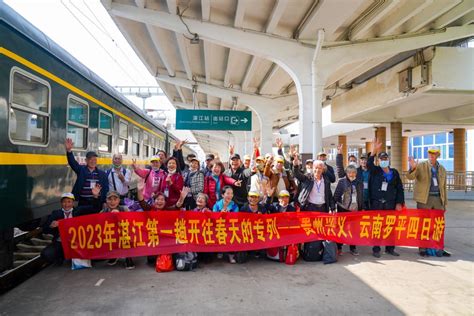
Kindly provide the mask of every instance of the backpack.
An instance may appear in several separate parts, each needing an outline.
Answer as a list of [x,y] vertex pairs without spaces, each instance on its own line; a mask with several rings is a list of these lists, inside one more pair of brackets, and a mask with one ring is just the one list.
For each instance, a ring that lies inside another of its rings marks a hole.
[[324,248],[322,239],[317,241],[304,243],[302,254],[303,259],[306,261],[311,261],[309,262],[317,261],[321,261],[323,258],[323,252]]
[[325,240],[322,243],[324,247],[323,256],[323,260],[324,264],[328,264],[333,263],[337,261],[337,247],[335,242]]
[[175,262],[176,270],[181,271],[193,271],[191,270],[198,268],[197,253],[193,252],[180,252],[182,253],[177,253],[175,256]]

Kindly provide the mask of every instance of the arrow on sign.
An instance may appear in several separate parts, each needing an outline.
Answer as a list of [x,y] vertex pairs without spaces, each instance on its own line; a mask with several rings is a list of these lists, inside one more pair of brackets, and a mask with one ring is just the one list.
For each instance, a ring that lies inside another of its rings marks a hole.
[[247,118],[243,118],[242,120],[241,118],[241,122],[247,123],[248,121],[248,119]]

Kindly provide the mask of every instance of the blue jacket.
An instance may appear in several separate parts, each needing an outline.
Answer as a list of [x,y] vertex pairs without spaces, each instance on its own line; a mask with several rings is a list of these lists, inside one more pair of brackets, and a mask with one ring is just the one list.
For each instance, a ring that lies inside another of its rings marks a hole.
[[[76,174],[77,178],[73,188],[72,192],[76,198],[78,201],[80,197],[81,189],[83,188],[84,182],[86,179],[86,174],[88,173],[87,166],[79,164],[76,160],[72,152],[67,152],[67,158],[69,166],[71,167]],[[109,186],[107,176],[105,172],[97,168],[96,170],[99,176],[99,182],[102,188],[101,191],[101,199],[100,197],[101,202],[106,202],[106,196],[109,190]]]
[[[223,198],[215,203],[213,208],[213,212],[221,212],[224,206],[223,202]],[[239,208],[235,202],[231,200],[228,206],[228,211],[231,212],[239,212]]]

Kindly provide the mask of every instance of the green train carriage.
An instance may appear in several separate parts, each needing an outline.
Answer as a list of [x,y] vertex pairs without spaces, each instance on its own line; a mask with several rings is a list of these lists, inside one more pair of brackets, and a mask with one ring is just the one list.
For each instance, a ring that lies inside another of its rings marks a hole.
[[122,153],[127,164],[134,158],[142,162],[161,148],[169,152],[176,140],[164,127],[141,112],[129,101],[5,4],[0,2],[0,200],[3,204],[0,208],[0,230],[17,226],[27,229],[35,227],[39,221],[59,206],[59,197],[62,192],[70,191],[76,177],[66,162],[64,143],[66,137],[73,138],[75,145],[74,152],[77,159],[83,161],[87,151],[93,150],[99,154],[99,168],[110,168],[112,153]]

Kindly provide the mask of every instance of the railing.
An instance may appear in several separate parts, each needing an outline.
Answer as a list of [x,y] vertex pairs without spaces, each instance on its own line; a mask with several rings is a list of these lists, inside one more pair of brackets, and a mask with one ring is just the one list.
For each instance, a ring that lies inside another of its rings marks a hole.
[[[465,172],[447,172],[447,191],[462,191],[466,192],[470,191],[474,191],[474,171],[469,171]],[[414,187],[414,180],[409,180],[404,176],[408,173],[403,171],[402,176],[402,180],[404,183],[404,189],[409,192],[412,192]]]

